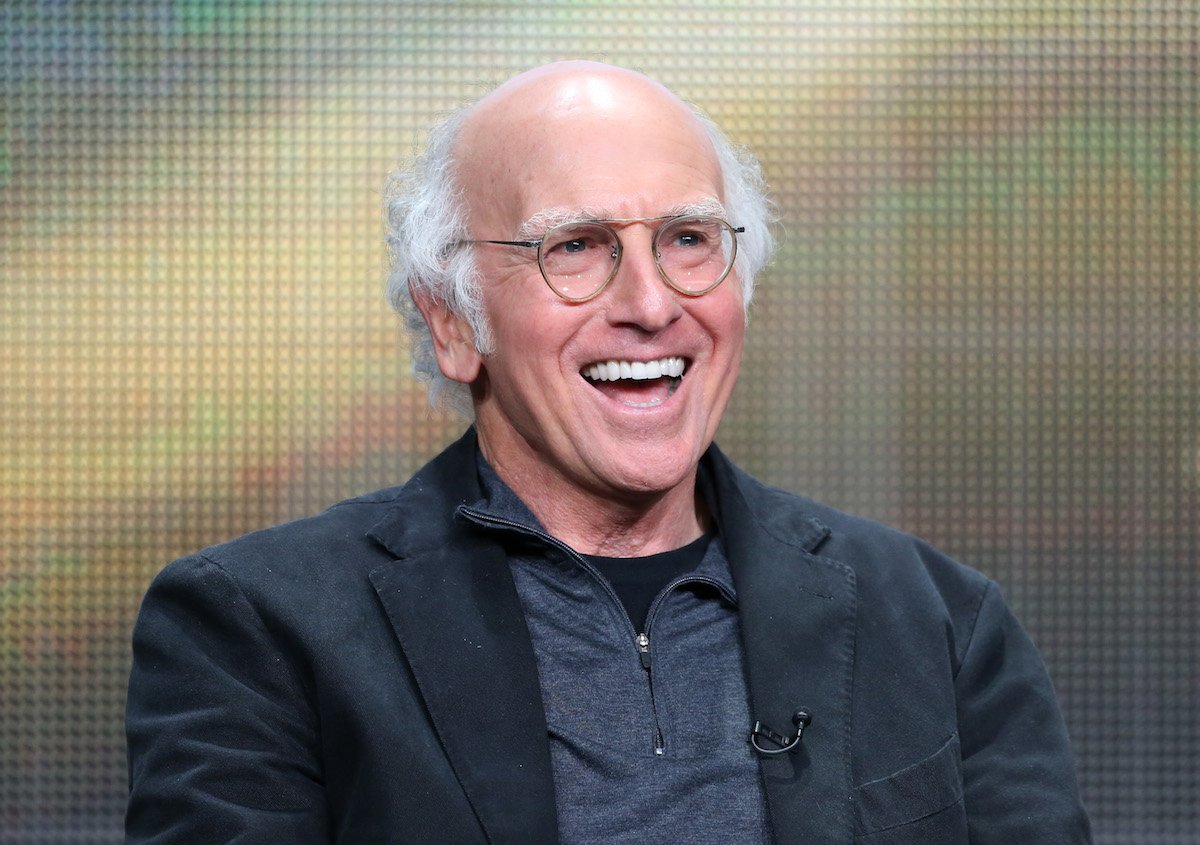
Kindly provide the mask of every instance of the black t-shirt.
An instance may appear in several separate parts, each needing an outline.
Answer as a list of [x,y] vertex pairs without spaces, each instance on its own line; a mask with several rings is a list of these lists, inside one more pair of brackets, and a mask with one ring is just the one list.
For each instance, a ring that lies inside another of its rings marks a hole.
[[713,534],[706,533],[698,539],[680,548],[644,557],[608,557],[593,555],[582,555],[611,583],[638,632],[644,632],[649,611],[655,597],[671,581],[696,569],[703,559]]

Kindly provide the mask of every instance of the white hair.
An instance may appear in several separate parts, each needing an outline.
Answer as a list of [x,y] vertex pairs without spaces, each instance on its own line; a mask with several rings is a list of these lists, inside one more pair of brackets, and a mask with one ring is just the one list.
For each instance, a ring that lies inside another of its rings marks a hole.
[[[474,411],[468,386],[444,377],[438,365],[432,335],[412,296],[419,291],[466,320],[473,331],[477,350],[485,356],[492,352],[493,338],[482,304],[480,276],[472,250],[455,248],[458,241],[468,238],[462,189],[456,183],[453,150],[470,106],[452,113],[431,132],[427,148],[407,167],[390,174],[384,188],[384,203],[388,250],[387,299],[405,323],[411,339],[413,369],[418,379],[427,381],[430,405],[447,407],[472,420]],[[769,262],[775,245],[771,229],[773,217],[759,163],[747,149],[733,145],[717,125],[693,106],[692,110],[703,127],[715,151],[723,178],[724,203],[730,224],[746,229],[739,234],[735,270],[742,286],[743,307],[750,305],[756,276]]]

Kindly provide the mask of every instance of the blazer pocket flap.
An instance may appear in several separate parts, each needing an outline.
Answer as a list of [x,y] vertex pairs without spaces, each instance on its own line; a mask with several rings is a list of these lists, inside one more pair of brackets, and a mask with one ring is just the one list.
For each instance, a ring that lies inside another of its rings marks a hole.
[[927,758],[885,777],[863,784],[854,790],[857,832],[868,833],[905,824],[932,815],[960,801],[963,795],[961,754],[958,734],[954,733],[939,750]]

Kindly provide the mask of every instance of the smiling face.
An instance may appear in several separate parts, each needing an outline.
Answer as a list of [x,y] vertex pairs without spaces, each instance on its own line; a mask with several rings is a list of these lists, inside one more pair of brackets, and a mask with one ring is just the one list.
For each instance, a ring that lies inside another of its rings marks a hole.
[[[564,301],[545,284],[532,249],[497,245],[474,245],[494,351],[485,357],[473,350],[465,323],[427,304],[422,306],[437,339],[440,365],[448,377],[471,384],[481,448],[492,465],[554,533],[586,552],[604,546],[614,519],[635,525],[640,515],[653,516],[642,527],[651,534],[632,546],[646,552],[686,542],[700,532],[693,494],[696,464],[713,437],[737,378],[743,342],[744,316],[739,279],[733,273],[705,296],[691,298],[671,290],[658,274],[650,247],[660,221],[611,224],[625,248],[617,274],[598,296],[580,304]],[[558,220],[589,218],[640,219],[720,207],[722,177],[708,138],[688,109],[666,90],[630,71],[573,63],[533,71],[505,85],[477,105],[465,125],[457,150],[459,184],[466,186],[467,219],[472,239],[537,240]]]

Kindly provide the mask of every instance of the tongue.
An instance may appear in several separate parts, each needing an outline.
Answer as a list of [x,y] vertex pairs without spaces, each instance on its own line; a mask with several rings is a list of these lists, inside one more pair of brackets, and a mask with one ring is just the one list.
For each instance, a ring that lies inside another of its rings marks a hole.
[[623,379],[616,381],[592,382],[592,385],[613,400],[632,405],[656,404],[665,400],[670,394],[670,379],[666,377],[655,379],[639,380]]

